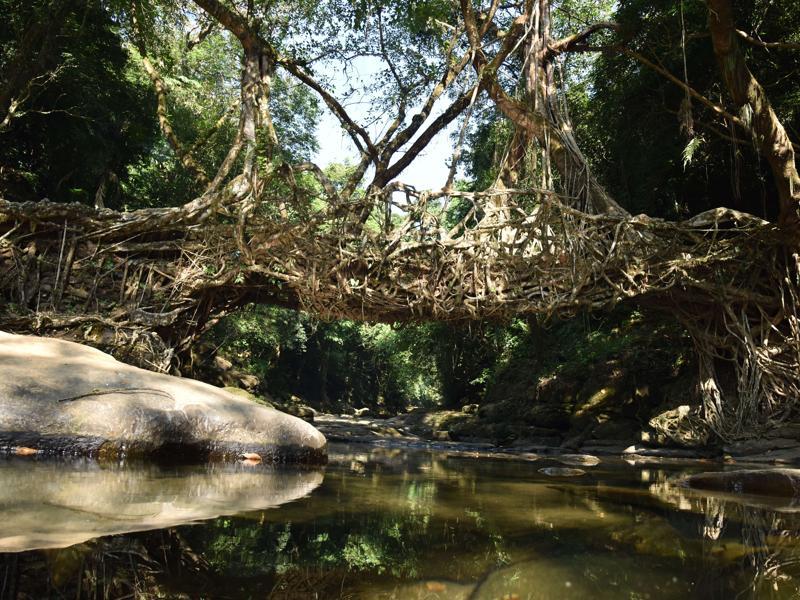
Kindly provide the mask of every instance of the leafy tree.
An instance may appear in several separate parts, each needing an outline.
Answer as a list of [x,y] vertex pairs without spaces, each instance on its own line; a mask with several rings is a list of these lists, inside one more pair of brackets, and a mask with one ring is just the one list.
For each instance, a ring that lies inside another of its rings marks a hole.
[[[729,121],[720,125],[714,112],[658,72],[625,53],[610,53],[599,56],[591,75],[591,92],[576,119],[595,167],[610,190],[629,210],[671,218],[682,217],[722,205],[770,218],[776,217],[777,193],[766,162],[748,135]],[[620,4],[614,16],[630,37],[629,47],[715,102],[725,95],[711,43],[705,31],[707,10],[703,3],[683,0],[658,4],[635,1]],[[783,85],[783,76],[798,69],[800,57],[796,51],[748,46],[746,52],[755,77],[769,90],[772,104],[788,130],[796,133],[800,124],[800,100],[794,87]],[[755,32],[764,39],[792,41],[800,26],[800,10],[796,5],[751,1],[736,4],[737,22],[743,30]]]
[[39,56],[39,74],[31,80],[29,89],[18,89],[10,94],[12,100],[21,102],[6,129],[0,128],[0,187],[7,198],[23,200],[45,198],[93,203],[98,195],[111,198],[119,194],[118,181],[125,176],[126,167],[144,154],[157,138],[149,87],[134,77],[129,55],[117,33],[118,25],[98,2],[43,2],[12,3],[2,14],[11,16],[0,24],[0,80],[7,86],[13,82],[15,69],[21,68],[14,60],[16,50],[25,51],[24,46],[38,20],[58,19],[59,23],[48,23],[53,31]]

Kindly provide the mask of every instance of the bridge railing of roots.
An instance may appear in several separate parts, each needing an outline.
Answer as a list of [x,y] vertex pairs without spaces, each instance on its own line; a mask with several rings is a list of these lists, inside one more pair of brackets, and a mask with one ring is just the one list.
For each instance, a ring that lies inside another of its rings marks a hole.
[[3,301],[0,328],[22,331],[72,331],[99,345],[148,349],[149,367],[168,370],[174,359],[173,350],[187,347],[220,316],[248,302],[264,302],[299,308],[323,317],[379,321],[503,319],[522,314],[553,316],[606,308],[629,298],[671,311],[688,329],[699,352],[702,408],[674,427],[707,427],[725,440],[743,436],[793,414],[800,392],[800,328],[798,318],[798,257],[774,225],[748,215],[721,208],[679,223],[629,215],[597,215],[574,208],[571,201],[548,191],[496,189],[476,193],[449,191],[423,192],[397,184],[366,198],[320,210],[276,210],[252,204],[252,196],[232,185],[219,197],[203,197],[183,207],[126,212],[47,202],[17,204],[0,200],[0,291]]

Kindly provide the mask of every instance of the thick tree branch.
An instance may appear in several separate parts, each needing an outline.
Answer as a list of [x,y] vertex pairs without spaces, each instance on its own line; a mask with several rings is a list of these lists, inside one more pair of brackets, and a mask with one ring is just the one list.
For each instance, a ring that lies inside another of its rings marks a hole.
[[708,22],[714,48],[724,81],[735,104],[739,109],[746,107],[751,111],[750,126],[755,141],[771,168],[779,197],[779,223],[794,228],[800,227],[800,178],[795,161],[794,149],[786,131],[773,109],[764,89],[749,70],[739,43],[739,36],[734,24],[731,0],[707,0],[708,12]]
[[[465,53],[456,63],[450,64],[437,84],[429,94],[421,108],[414,116],[410,124],[401,131],[393,140],[385,142],[388,153],[391,154],[401,147],[415,135],[425,121],[430,115],[435,103],[469,63],[470,53]],[[455,30],[451,46],[451,52],[455,42],[459,30]]]
[[[262,178],[256,160],[257,135],[260,130],[265,130],[267,135],[266,144],[268,154],[274,149],[278,142],[268,105],[272,79],[276,62],[276,54],[272,46],[260,37],[257,29],[244,17],[217,0],[194,0],[195,3],[239,40],[244,52],[241,88],[241,114],[240,131],[210,189],[216,189],[224,175],[238,156],[241,147],[245,146],[244,173],[249,180],[254,199],[258,197],[261,191]],[[254,207],[250,206],[243,214]]]
[[[461,0],[462,13],[468,38],[474,54],[473,65],[478,75],[483,81],[490,96],[502,113],[518,127],[523,128],[544,147],[548,149],[559,172],[567,180],[577,177],[582,179],[586,194],[597,212],[620,215],[628,215],[626,211],[611,197],[590,172],[584,158],[574,144],[567,141],[572,135],[571,131],[564,131],[562,127],[558,127],[538,111],[519,100],[510,97],[497,81],[496,72],[506,57],[516,45],[516,41],[523,35],[530,20],[530,15],[526,13],[517,17],[504,37],[503,47],[490,63],[481,47],[481,37],[471,0]],[[532,59],[539,60],[539,56]]]
[[226,108],[220,118],[194,142],[189,150],[189,152],[193,154],[203,147],[229,119],[234,109],[240,105],[240,100],[237,98]]
[[226,29],[236,36],[240,41],[243,47],[250,48],[259,45],[259,40],[257,35],[250,26],[245,18],[235,12],[227,7],[218,0],[193,0],[195,4],[199,6],[222,25]]
[[240,118],[238,129],[233,141],[214,178],[205,190],[204,195],[214,194],[230,172],[239,155],[244,144],[244,120],[243,115]]
[[475,91],[474,87],[461,95],[440,115],[430,125],[414,142],[405,152],[399,160],[387,168],[380,180],[373,183],[379,187],[389,182],[400,174],[419,155],[435,136],[445,128],[463,112],[469,104]]
[[286,57],[278,57],[277,63],[291,73],[310,88],[317,92],[348,133],[359,152],[365,152],[376,160],[379,153],[365,129],[357,124],[349,115],[342,105],[309,74],[299,65],[294,61]]
[[743,31],[738,29],[734,31],[739,37],[749,44],[758,47],[766,49],[777,49],[796,50],[800,50],[800,43],[782,42],[768,42],[755,38]]
[[187,50],[191,51],[195,47],[203,42],[215,29],[215,21],[210,20],[201,27],[195,36],[187,36],[186,47],[187,45]]
[[208,185],[209,179],[202,167],[194,158],[190,150],[185,148],[174,130],[168,115],[167,88],[160,74],[144,52],[144,48],[141,44],[140,49],[143,66],[153,85],[157,100],[157,117],[161,131],[183,166],[204,189]]
[[338,201],[339,197],[335,187],[331,181],[318,165],[312,162],[303,162],[291,166],[292,170],[297,173],[307,172],[311,172],[323,188],[327,197],[334,201]]
[[563,38],[548,44],[545,52],[553,56],[567,52],[571,52],[593,50],[593,47],[588,45],[588,41],[591,36],[599,31],[608,30],[616,32],[620,32],[620,26],[614,22],[598,22],[591,25],[582,31]]

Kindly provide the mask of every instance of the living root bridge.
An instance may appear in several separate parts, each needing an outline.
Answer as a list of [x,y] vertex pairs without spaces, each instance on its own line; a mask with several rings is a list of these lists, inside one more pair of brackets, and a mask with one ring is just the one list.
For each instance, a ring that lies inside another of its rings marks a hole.
[[[703,421],[724,439],[752,434],[752,429],[791,415],[800,396],[800,328],[798,324],[798,259],[795,241],[785,239],[778,227],[737,211],[718,209],[678,223],[638,216],[588,214],[567,206],[554,194],[493,189],[479,194],[454,193],[473,205],[458,225],[445,227],[441,193],[421,193],[411,202],[395,205],[395,213],[408,212],[404,221],[358,229],[348,219],[321,212],[293,221],[255,212],[246,221],[219,214],[219,205],[202,199],[180,208],[142,210],[124,213],[72,204],[44,202],[20,204],[0,200],[0,330],[67,334],[116,351],[117,356],[164,371],[175,366],[173,351],[183,351],[221,315],[252,301],[304,309],[322,317],[380,321],[500,319],[522,314],[552,316],[605,308],[630,298],[672,311],[690,330],[700,355]],[[495,196],[514,197],[514,204],[490,202]]]

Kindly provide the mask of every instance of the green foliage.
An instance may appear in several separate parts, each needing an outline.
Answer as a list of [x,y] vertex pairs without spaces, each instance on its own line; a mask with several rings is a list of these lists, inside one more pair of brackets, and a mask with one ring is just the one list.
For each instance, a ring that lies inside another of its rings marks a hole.
[[318,142],[316,136],[316,125],[320,117],[320,110],[318,100],[306,87],[293,84],[286,76],[279,75],[274,78],[270,106],[272,116],[281,146],[287,160],[294,162],[309,160],[318,149]]
[[[601,54],[593,66],[586,104],[570,107],[585,151],[602,180],[614,197],[630,210],[668,218],[680,217],[723,205],[768,217],[775,216],[776,194],[768,168],[741,130],[720,124],[713,112],[694,99],[690,104],[694,133],[680,130],[685,118],[685,93],[673,83],[624,54]],[[704,3],[676,0],[655,4],[642,0],[619,3],[614,16],[630,38],[629,46],[684,80],[684,57],[681,47],[681,7],[686,31],[686,58],[689,85],[709,99],[730,107],[726,91],[721,87],[719,68],[706,32],[707,9]],[[795,72],[800,66],[800,53],[788,51],[771,51],[745,46],[749,68],[767,91],[775,109],[793,138],[800,129],[800,101],[796,86],[785,79],[785,74]],[[800,26],[800,4],[751,1],[735,3],[737,27],[748,32],[756,31],[764,40],[796,40]]]
[[[199,140],[207,139],[197,157],[207,173],[213,175],[227,153],[238,127],[239,80],[231,75],[239,73],[241,50],[237,40],[226,33],[213,33],[189,52],[185,50],[186,40],[181,28],[161,34],[155,49],[158,53],[155,57],[169,90],[170,119],[179,138],[189,148]],[[179,205],[192,199],[197,193],[197,187],[192,177],[181,165],[166,141],[160,139],[145,156],[129,167],[125,185],[127,208]],[[273,77],[270,101],[270,111],[280,144],[280,160],[296,162],[310,159],[317,149],[316,124],[319,118],[318,100],[307,87],[294,85],[282,73]],[[284,198],[292,193],[277,181],[264,193]],[[149,86],[149,80],[139,66],[135,75]],[[217,130],[213,129],[222,117],[223,123]],[[262,149],[260,159],[269,161]],[[139,62],[138,53],[131,51]]]
[[[398,328],[383,324],[328,323],[282,309],[254,306],[224,320],[211,336],[219,351],[264,380],[264,391],[280,396],[297,395],[322,408],[371,406],[391,412],[413,405],[456,407],[485,399],[514,369],[541,374],[580,369],[648,341],[650,332],[630,314],[624,324],[592,321],[560,322],[548,330],[528,320],[471,325],[428,324]],[[197,195],[196,185],[157,130],[154,93],[134,47],[130,2],[71,2],[55,41],[30,58],[53,77],[48,85],[37,85],[20,114],[0,136],[0,191],[6,198],[91,202],[103,182],[118,181],[106,195],[106,204],[117,209],[177,205]],[[619,202],[631,211],[673,218],[724,204],[770,217],[776,193],[752,141],[725,126],[698,101],[687,105],[685,91],[621,52],[559,56],[556,77],[566,94],[578,139],[596,174]],[[281,55],[291,56],[325,84],[336,78],[330,65],[342,70],[349,85],[344,104],[362,94],[375,99],[371,116],[383,117],[387,106],[401,104],[409,110],[440,75],[458,6],[448,0],[325,0],[253,0],[248,17]],[[193,47],[186,40],[206,22],[201,10],[180,0],[142,0],[140,33],[169,90],[168,114],[178,136],[188,147],[205,139],[198,160],[211,175],[225,156],[237,129],[241,48],[238,41],[219,27]],[[706,35],[707,8],[703,2],[680,0],[662,2],[562,0],[554,5],[553,34],[559,38],[613,14],[630,46],[683,79],[684,61],[688,66],[687,83],[714,102],[724,98],[717,65]],[[283,161],[308,160],[317,149],[316,126],[321,111],[316,95],[280,70],[273,77],[270,109],[280,143],[278,150],[263,142],[257,152],[262,173],[281,168]],[[460,185],[470,190],[490,187],[496,179],[514,131],[494,107],[477,104],[464,158],[469,181]],[[800,93],[790,74],[800,71],[800,52],[747,48],[749,63],[793,138],[800,129]],[[55,2],[0,0],[0,85],[11,82],[16,59],[31,25],[46,19]],[[767,40],[799,41],[800,5],[750,0],[736,4],[738,26]],[[294,198],[289,217],[299,220],[326,207],[317,180],[302,173],[293,187],[277,176],[266,183],[261,211],[276,210],[274,199]],[[351,565],[374,565],[381,549],[369,540],[353,538],[348,544]],[[524,58],[518,51],[498,73],[509,92],[524,97],[520,76]],[[461,198],[442,208],[444,224],[452,228],[473,206]],[[346,163],[327,166],[326,173],[340,190],[355,167]],[[527,181],[539,182],[542,168],[535,145],[527,150]],[[364,86],[357,90],[356,69],[363,60],[374,63]],[[378,208],[367,221],[368,233],[384,225]],[[508,20],[513,12],[502,7],[497,18]],[[685,54],[681,47],[682,21],[687,33]],[[614,34],[604,32],[592,41],[599,44]]]
[[464,405],[481,401],[493,369],[499,357],[510,340],[508,335],[511,329],[499,324],[486,323],[455,325],[444,323],[432,323],[425,326],[424,344],[428,353],[433,357],[441,384],[443,406],[449,408],[458,408]]
[[[194,180],[177,161],[173,151],[160,134],[156,118],[155,94],[133,43],[128,3],[76,3],[58,25],[62,34],[55,37],[56,42],[29,59],[41,61],[46,84],[38,85],[8,130],[2,132],[0,190],[8,199],[36,199],[46,196],[53,200],[92,203],[99,187],[106,182],[105,204],[116,209],[180,205],[198,194]],[[199,162],[212,176],[226,154],[237,130],[241,49],[237,39],[218,29],[189,49],[186,40],[197,19],[180,3],[143,1],[140,6],[140,36],[168,88],[168,116],[178,136],[187,148],[202,140]],[[308,88],[291,84],[284,74],[274,76],[270,106],[284,159],[293,161],[308,160],[317,149],[315,130],[319,115],[318,100]],[[25,4],[3,0],[0,7],[9,18],[0,23],[0,87],[10,80],[23,41],[37,19],[45,19],[52,4],[45,0]]]
[[425,356],[424,329],[412,327],[397,330],[385,324],[364,324],[347,321],[321,322],[301,313],[270,307],[254,306],[225,319],[211,334],[211,340],[224,356],[262,378],[266,392],[279,398],[296,395],[315,406],[329,410],[368,406],[382,411],[397,412],[409,404],[430,406],[438,403],[440,394],[438,376],[433,360]]
[[693,137],[687,144],[684,149],[682,153],[683,159],[683,163],[684,171],[690,165],[693,159],[695,154],[700,147],[703,141],[701,137]]
[[[537,390],[542,382],[558,380],[574,391],[584,386],[602,389],[607,382],[620,383],[615,378],[623,375],[630,381],[639,381],[655,385],[664,382],[658,379],[666,373],[673,378],[691,353],[690,343],[681,327],[661,315],[640,312],[628,306],[621,306],[608,314],[588,315],[544,325],[531,322],[526,329],[519,329],[513,343],[496,364],[486,390],[484,401],[488,403],[501,402],[517,408],[508,410],[529,410],[537,401]],[[571,400],[565,397],[565,409]]]
[[467,169],[467,174],[471,177],[472,188],[476,190],[486,189],[493,185],[498,174],[499,167],[512,133],[512,128],[509,121],[501,118],[496,111],[489,111],[481,117],[477,126],[470,135],[468,148],[464,158]]
[[[96,2],[82,7],[76,2],[74,9],[66,12],[60,35],[35,58],[44,62],[44,73],[8,129],[0,133],[0,189],[8,199],[26,200],[47,197],[53,200],[93,202],[95,194],[103,179],[111,175],[113,180],[124,176],[127,165],[143,156],[155,141],[157,132],[149,86],[128,77],[130,58],[117,33],[115,20]],[[47,2],[20,3],[1,11],[4,16],[0,25],[0,87],[14,77],[14,52],[36,19],[46,19]],[[112,189],[107,199],[113,199],[119,190]]]

